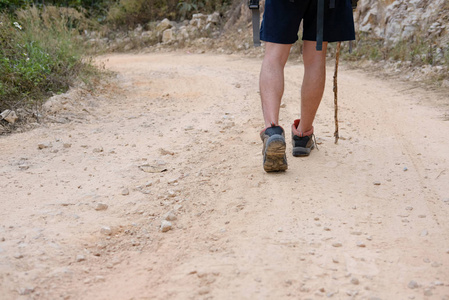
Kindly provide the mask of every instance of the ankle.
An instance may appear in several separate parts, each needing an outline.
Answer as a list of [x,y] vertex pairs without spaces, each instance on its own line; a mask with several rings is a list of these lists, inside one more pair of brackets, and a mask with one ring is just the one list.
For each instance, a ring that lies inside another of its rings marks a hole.
[[305,128],[307,127],[303,127],[300,121],[300,119],[296,119],[298,120],[295,120],[292,126],[292,130],[293,134],[298,136],[301,137],[308,136],[312,135],[314,131],[314,127],[312,126]]

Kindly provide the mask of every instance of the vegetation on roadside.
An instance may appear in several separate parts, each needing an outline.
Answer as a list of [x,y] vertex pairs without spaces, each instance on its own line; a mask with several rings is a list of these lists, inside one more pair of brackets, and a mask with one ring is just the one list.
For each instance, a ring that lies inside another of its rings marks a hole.
[[88,58],[84,57],[84,47],[79,33],[88,28],[89,23],[84,14],[72,8],[61,8],[49,6],[44,9],[33,7],[16,10],[13,17],[5,13],[0,15],[0,111],[9,108],[24,107],[41,104],[42,100],[55,93],[65,92],[76,79],[87,76],[94,70],[90,63]]

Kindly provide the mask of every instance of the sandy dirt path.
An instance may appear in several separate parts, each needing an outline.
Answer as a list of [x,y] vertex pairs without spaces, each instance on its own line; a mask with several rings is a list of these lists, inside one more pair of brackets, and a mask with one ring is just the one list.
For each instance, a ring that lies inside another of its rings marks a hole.
[[[293,158],[288,142],[288,172],[269,175],[262,170],[259,131],[263,128],[257,84],[261,60],[236,56],[179,53],[111,56],[101,57],[108,69],[117,73],[117,80],[95,95],[80,94],[80,105],[68,99],[54,104],[62,106],[59,116],[69,116],[70,122],[49,124],[28,132],[0,137],[0,299],[381,299],[449,299],[449,96],[341,67],[339,75],[341,141],[334,145],[332,66],[330,61],[325,95],[316,120],[315,128],[319,146],[308,158]],[[286,89],[280,121],[289,137],[291,122],[298,115],[303,66],[292,60],[286,67]],[[172,229],[166,232],[160,230],[163,218],[171,219]]]

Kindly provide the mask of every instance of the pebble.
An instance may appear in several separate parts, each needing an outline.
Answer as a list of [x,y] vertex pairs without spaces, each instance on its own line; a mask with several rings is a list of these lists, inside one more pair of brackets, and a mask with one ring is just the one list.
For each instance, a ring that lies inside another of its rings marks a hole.
[[338,242],[335,242],[331,245],[334,247],[342,247],[342,243]]
[[418,215],[418,218],[426,218],[426,215]]
[[351,281],[352,284],[357,285],[359,284],[359,280],[356,278],[352,278]]
[[170,211],[166,213],[163,217],[163,219],[169,221],[173,221],[177,219],[176,214],[175,216],[174,211]]
[[381,182],[377,181],[373,182],[373,184],[377,186],[381,185]]
[[433,262],[431,265],[431,266],[437,268],[435,267],[440,267],[441,264],[437,262]]
[[108,207],[108,205],[103,203],[97,203],[95,207],[95,210],[100,211],[106,210]]
[[420,235],[421,236],[423,237],[428,235],[428,231],[427,230],[423,230]]
[[331,228],[327,227],[322,228],[326,231],[331,231]]
[[433,294],[431,290],[432,289],[425,289],[424,294],[426,296],[432,296]]
[[418,288],[418,283],[416,281],[412,280],[411,280],[408,285],[409,288],[412,289]]
[[409,206],[408,205],[405,209],[409,211],[412,211],[413,209],[413,207]]
[[160,229],[162,232],[166,232],[172,229],[172,223],[170,221],[164,220],[161,223],[161,225]]
[[203,287],[199,289],[198,294],[200,295],[204,295],[209,293],[210,292],[210,288],[208,287]]
[[18,293],[21,295],[28,295],[34,292],[35,288],[33,287],[24,287],[26,288],[22,288],[18,289]]
[[15,253],[13,257],[17,259],[20,259],[24,257],[21,253],[16,253],[16,255]]
[[358,235],[356,236],[362,235],[362,232],[358,231],[353,232],[349,233],[352,235]]
[[107,226],[103,226],[100,231],[103,234],[109,236],[113,233],[112,232],[111,228]]
[[364,242],[359,241],[358,243],[357,241],[357,246],[363,248],[367,246],[363,243]]
[[43,149],[48,148],[52,145],[48,143],[39,143],[38,145],[38,149],[41,150]]
[[81,262],[86,260],[85,256],[83,255],[77,255],[76,258],[76,262]]
[[69,143],[68,143],[64,143],[63,146],[65,148],[69,148],[73,145]]
[[339,262],[338,258],[334,257],[332,257],[333,264],[334,263],[339,263]]
[[122,195],[125,196],[129,195],[129,189],[128,188],[124,188],[121,192]]
[[403,169],[404,173],[406,171],[408,171],[408,169],[409,168],[405,167]]

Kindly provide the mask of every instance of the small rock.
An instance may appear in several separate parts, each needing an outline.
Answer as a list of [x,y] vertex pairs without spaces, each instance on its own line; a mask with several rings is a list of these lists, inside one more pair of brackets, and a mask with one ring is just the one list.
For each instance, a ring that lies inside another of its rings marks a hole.
[[51,144],[49,143],[39,143],[38,145],[38,149],[40,150],[45,149],[51,147]]
[[163,155],[169,155],[173,156],[175,153],[171,151],[161,148],[159,150],[162,156]]
[[426,296],[432,296],[433,294],[431,289],[425,289],[424,294]]
[[100,153],[104,151],[102,147],[98,148],[95,148],[91,151],[94,153]]
[[403,169],[404,173],[406,171],[408,171],[408,169],[409,168],[405,167]]
[[24,288],[20,288],[18,291],[19,294],[22,295],[28,295],[34,292],[35,288],[33,287],[26,287]]
[[129,189],[128,188],[124,188],[121,193],[124,197],[125,196],[129,195]]
[[332,257],[333,264],[334,263],[339,263],[339,261],[337,257]]
[[198,292],[199,295],[204,295],[209,293],[210,292],[210,288],[206,286],[202,287],[201,287]]
[[373,184],[377,186],[381,185],[381,182],[377,181],[373,182]]
[[111,228],[107,226],[103,226],[100,231],[103,235],[105,235],[109,236],[113,233],[112,232]]
[[362,248],[366,247],[366,246],[363,242],[359,241],[358,243],[357,241],[357,247],[361,247]]
[[20,259],[24,257],[21,253],[16,253],[16,255],[15,253],[13,257],[17,259]]
[[166,232],[172,229],[172,223],[170,221],[164,220],[161,223],[161,225],[160,229],[162,232]]
[[0,241],[3,242],[5,241],[5,238],[3,236],[1,239],[0,237]]
[[358,231],[355,231],[350,233],[352,235],[358,235],[356,236],[362,235],[362,232]]
[[1,118],[9,123],[14,124],[16,120],[17,122],[18,117],[15,112],[7,109],[0,114]]
[[342,247],[342,243],[338,242],[335,242],[331,245],[334,247]]
[[164,220],[169,221],[173,221],[177,219],[176,215],[175,215],[174,211],[170,211],[166,213],[163,217]]
[[408,205],[405,209],[409,211],[412,211],[413,209],[413,207],[409,206]]
[[356,278],[352,278],[351,281],[352,284],[357,285],[359,284],[359,280]]
[[103,203],[97,203],[95,207],[95,210],[100,211],[102,211],[108,209],[108,205]]
[[323,227],[323,230],[327,231],[331,231],[331,228],[327,227]]
[[426,215],[418,215],[418,218],[426,218]]
[[417,282],[413,280],[411,280],[408,285],[409,288],[412,289],[418,288],[419,286]]
[[421,236],[423,237],[428,235],[428,231],[427,230],[423,230],[420,235]]
[[64,143],[63,146],[65,148],[71,148],[72,144],[68,143]]
[[437,262],[433,262],[431,265],[431,266],[437,268],[435,267],[440,267],[441,264]]
[[81,262],[86,260],[85,256],[83,255],[77,255],[76,258],[76,262]]

